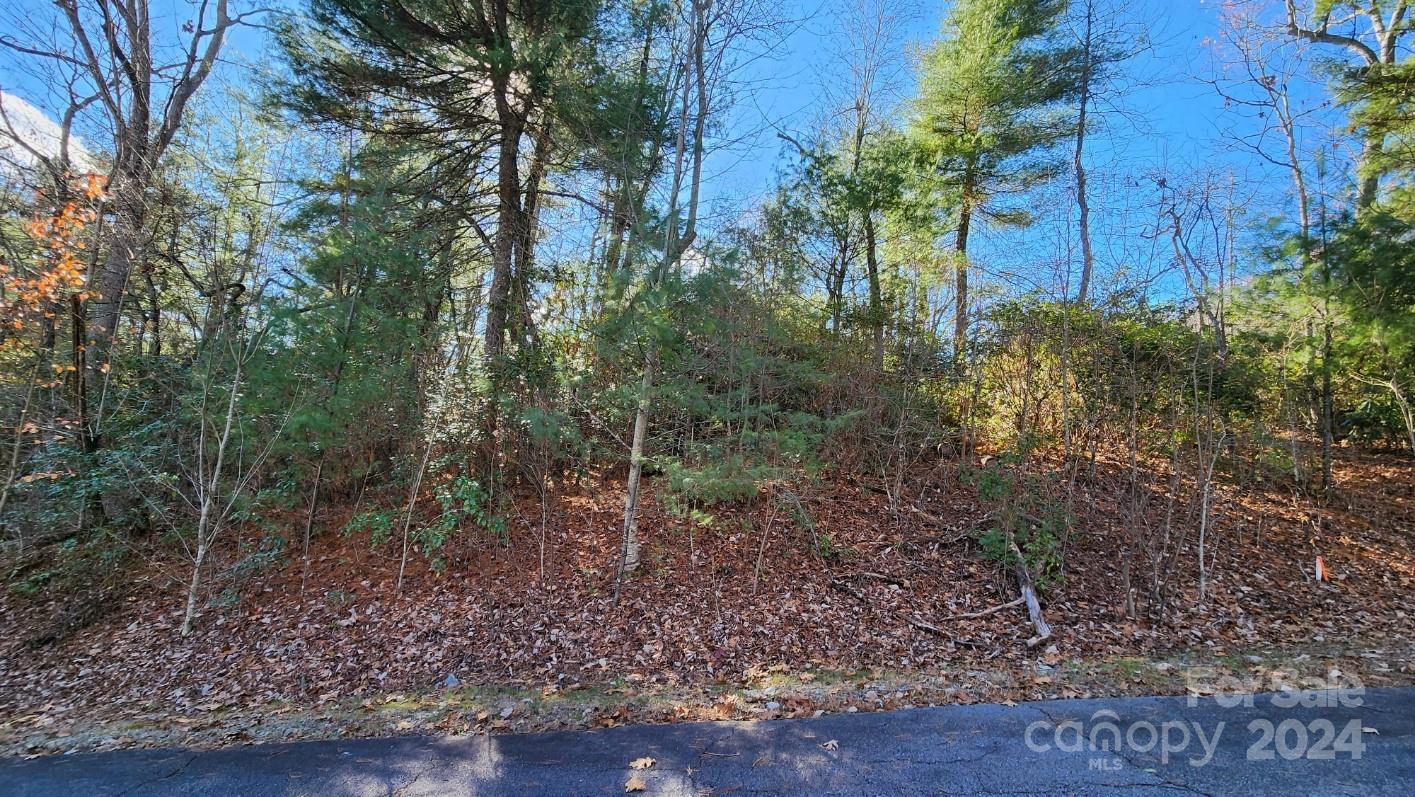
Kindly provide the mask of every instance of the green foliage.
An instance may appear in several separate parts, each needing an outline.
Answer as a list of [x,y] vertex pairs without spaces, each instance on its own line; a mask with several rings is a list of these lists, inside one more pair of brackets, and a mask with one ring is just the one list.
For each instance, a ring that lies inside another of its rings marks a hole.
[[[434,571],[445,569],[447,562],[441,551],[454,536],[468,526],[473,526],[500,541],[505,541],[508,527],[496,498],[481,482],[463,475],[456,475],[438,484],[433,493],[440,511],[426,523],[411,518],[408,530],[408,542],[428,558]],[[399,542],[405,509],[374,508],[355,514],[344,528],[344,534],[368,534],[370,545],[376,547]]]
[[27,598],[36,599],[52,595],[63,597],[76,594],[83,595],[87,589],[109,581],[127,565],[132,546],[125,541],[102,537],[82,538],[76,535],[64,538],[53,547],[48,558],[7,574],[7,589],[13,594]]
[[346,525],[343,532],[347,535],[356,534],[368,534],[372,547],[379,547],[393,538],[395,530],[395,511],[386,509],[372,509],[354,515]]
[[1077,90],[1078,52],[1059,38],[1058,22],[1066,4],[1058,0],[961,0],[950,7],[941,38],[924,56],[913,133],[927,154],[944,192],[998,224],[1025,225],[1031,220],[1027,209],[1015,204],[994,204],[994,200],[1014,195],[1054,177],[1062,167],[1049,150],[1074,131],[1074,120],[1067,104]]
[[822,559],[828,561],[846,559],[857,555],[857,551],[850,547],[837,544],[830,535],[825,533],[812,534],[813,546],[813,552]]
[[[389,186],[405,178],[407,171],[394,165],[409,153],[371,144],[345,164],[352,173],[352,184],[318,192],[291,222],[291,232],[307,239],[312,248],[302,267],[306,276],[294,290],[271,301],[272,330],[269,354],[250,373],[251,400],[268,412],[284,407],[290,414],[280,452],[301,466],[298,481],[309,481],[323,452],[339,450],[349,464],[332,473],[335,489],[349,489],[375,471],[387,469],[418,426],[420,408],[416,400],[424,391],[419,369],[435,362],[439,337],[435,314],[445,299],[454,272],[448,249],[457,245],[445,227],[426,214],[399,201]],[[401,441],[390,449],[389,440]]]
[[246,544],[242,546],[239,556],[229,569],[229,574],[238,579],[248,578],[268,570],[282,563],[286,557],[287,542],[284,536],[268,534],[259,539],[254,545]]
[[[692,275],[675,275],[651,295],[639,296],[628,314],[607,316],[603,329],[608,343],[626,333],[654,338],[660,356],[654,399],[659,429],[665,430],[652,460],[667,477],[664,498],[682,515],[698,508],[738,502],[756,495],[762,484],[810,472],[819,466],[818,448],[842,420],[821,415],[814,400],[829,376],[816,362],[816,327],[809,321],[767,304],[752,288],[730,252],[715,253],[715,264]],[[620,408],[613,417],[628,419],[634,397],[633,384],[626,380],[611,398]],[[615,350],[636,355],[638,350],[618,344]]]
[[1352,409],[1342,414],[1339,430],[1343,436],[1359,444],[1370,447],[1379,446],[1401,447],[1408,444],[1406,437],[1407,431],[1404,410],[1396,399],[1387,392],[1377,393],[1372,392],[1359,398]]
[[[1407,57],[1396,63],[1362,64],[1361,69],[1345,69],[1338,72],[1339,97],[1350,106],[1353,126],[1365,137],[1382,141],[1359,166],[1365,171],[1360,177],[1383,177],[1394,174],[1402,178],[1385,201],[1387,205],[1405,206],[1408,211],[1412,198],[1408,179],[1415,171],[1415,62]],[[1367,9],[1353,2],[1340,2],[1339,5],[1352,7],[1358,13],[1367,13]],[[1370,8],[1394,4],[1387,2],[1372,2]],[[1392,31],[1393,41],[1397,41],[1400,32],[1408,32],[1408,23],[1405,31]],[[1390,10],[1373,12],[1390,18]],[[1407,214],[1407,221],[1415,219]]]
[[1348,428],[1361,440],[1400,440],[1415,454],[1415,411],[1411,411],[1415,393],[1415,259],[1410,242],[1415,239],[1415,201],[1406,206],[1407,198],[1397,194],[1390,204],[1342,225],[1331,248],[1339,298],[1348,320],[1339,329],[1339,353],[1358,383],[1347,415]]
[[671,510],[678,514],[685,514],[688,506],[708,507],[721,504],[735,504],[757,495],[760,484],[782,475],[781,470],[765,465],[752,466],[739,454],[730,455],[724,460],[713,461],[707,456],[700,454],[691,459],[705,463],[698,467],[685,467],[681,459],[671,458],[666,461],[663,468],[668,490],[665,498]]
[[978,542],[988,558],[1008,566],[1022,564],[1040,588],[1052,585],[1060,578],[1062,566],[1062,542],[1074,521],[1056,497],[1054,478],[1022,469],[1022,456],[1010,454],[992,460],[982,467],[965,472],[965,478],[977,488],[981,500],[992,507],[992,524],[979,533]]
[[41,594],[45,586],[54,578],[65,572],[59,568],[47,568],[30,573],[21,579],[10,582],[9,589],[14,594],[28,598],[34,598]]
[[492,493],[478,481],[459,474],[449,482],[438,487],[435,494],[442,511],[441,515],[433,522],[419,530],[416,535],[426,555],[431,555],[443,546],[452,534],[468,523],[473,524],[498,539],[504,540],[507,533],[507,525],[503,516],[499,514]]
[[[363,508],[342,529],[380,546],[407,544],[442,569],[455,539],[510,545],[510,496],[536,493],[546,504],[573,479],[618,479],[642,393],[647,393],[649,494],[694,525],[834,469],[883,483],[895,511],[904,492],[932,484],[960,452],[1012,451],[966,474],[994,515],[977,540],[988,557],[1053,584],[1072,522],[1057,496],[1065,485],[1127,469],[1137,496],[1156,461],[1190,478],[1210,461],[1225,475],[1303,481],[1304,451],[1330,398],[1339,442],[1415,445],[1415,132],[1410,58],[1337,75],[1355,133],[1373,145],[1362,169],[1382,185],[1374,205],[1344,213],[1325,153],[1310,173],[1307,239],[1282,215],[1263,229],[1209,233],[1225,273],[1214,291],[1178,283],[1149,209],[1127,208],[1115,218],[1160,253],[1108,265],[1133,286],[1086,306],[1055,300],[1077,263],[1025,258],[1051,241],[1017,234],[1054,195],[1036,192],[1065,171],[1060,147],[1075,131],[1080,53],[1065,33],[1063,0],[957,0],[921,61],[915,102],[888,119],[874,78],[843,116],[805,137],[770,200],[730,221],[708,212],[680,258],[670,242],[698,185],[673,185],[673,165],[694,161],[689,127],[731,138],[725,110],[744,59],[725,39],[774,39],[760,4],[507,0],[503,25],[439,0],[311,0],[307,14],[278,20],[289,70],[271,106],[293,118],[260,113],[244,95],[201,112],[154,171],[112,361],[80,368],[84,331],[63,313],[0,339],[0,430],[15,462],[0,523],[8,539],[52,545],[54,560],[12,576],[10,589],[28,596],[112,574],[138,543],[181,557],[193,549],[200,492],[211,491],[229,534],[211,561],[223,605],[239,600],[240,580],[284,562],[307,517],[315,534],[348,507]],[[990,283],[967,298],[964,223],[992,226]],[[5,195],[0,224],[7,259],[37,254],[22,225],[42,204]],[[711,102],[696,106],[689,45],[694,10],[706,9],[713,27],[706,40]],[[802,544],[824,560],[853,556],[792,502]],[[1192,215],[1216,226],[1242,215],[1214,191]],[[211,442],[230,408],[232,448],[217,476]],[[1095,80],[1124,54],[1101,45],[1086,66]],[[951,301],[968,333],[956,345],[945,329]],[[94,228],[94,273],[113,243]],[[511,315],[501,337],[488,333],[493,310]],[[1360,10],[1366,6],[1322,0],[1315,11]],[[1222,304],[1221,322],[1195,308],[1201,300]]]

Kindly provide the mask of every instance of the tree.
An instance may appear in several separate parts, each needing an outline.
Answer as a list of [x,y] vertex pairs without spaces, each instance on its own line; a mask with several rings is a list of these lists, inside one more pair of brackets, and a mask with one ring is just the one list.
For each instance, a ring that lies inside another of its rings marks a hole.
[[[663,299],[661,291],[671,273],[680,270],[685,257],[697,242],[704,163],[708,150],[709,121],[726,106],[735,56],[746,40],[763,35],[773,25],[767,8],[752,0],[688,0],[672,6],[675,28],[671,89],[663,96],[674,120],[674,137],[658,259],[649,269],[632,302],[650,307]],[[619,574],[631,571],[639,564],[638,506],[655,375],[659,359],[658,330],[646,323],[643,362],[640,372],[629,457]]]
[[965,357],[969,316],[968,247],[971,228],[976,219],[1009,226],[1025,226],[1032,220],[1029,212],[1008,200],[1056,176],[1062,168],[1054,156],[1056,146],[1075,132],[1075,121],[1068,109],[1077,92],[1077,51],[1058,39],[1058,24],[1066,4],[1057,0],[961,0],[950,9],[941,38],[925,55],[915,107],[914,132],[957,205],[954,231],[955,304],[954,345],[955,367],[961,370]]
[[[492,231],[488,237],[491,275],[484,329],[485,354],[491,361],[501,357],[507,343],[524,344],[529,323],[527,301],[541,184],[557,144],[555,137],[560,114],[574,107],[563,95],[577,84],[567,75],[585,67],[593,55],[592,28],[599,7],[596,2],[546,3],[529,0],[494,0],[465,4],[418,0],[391,5],[373,0],[314,0],[308,26],[285,26],[280,39],[295,71],[290,103],[307,118],[337,122],[357,130],[402,138],[433,155],[430,168],[450,182],[448,195],[461,194],[463,212],[480,234],[486,235],[475,208],[485,199],[493,200]],[[494,176],[491,191],[479,178],[488,171]],[[530,160],[522,163],[529,144]]]
[[197,514],[190,552],[192,564],[180,630],[182,637],[190,634],[196,613],[204,566],[220,533],[231,523],[246,492],[260,474],[260,468],[282,431],[283,423],[259,451],[245,451],[238,443],[244,423],[241,400],[251,361],[262,353],[262,342],[268,328],[250,329],[247,309],[258,304],[258,299],[233,313],[217,309],[220,327],[195,376],[200,386],[192,413],[197,427],[184,486],[176,488]]
[[[20,471],[25,441],[39,429],[30,419],[49,354],[55,344],[55,317],[65,305],[78,309],[86,299],[86,265],[81,256],[86,245],[84,231],[98,216],[95,206],[103,199],[102,183],[95,174],[77,182],[64,192],[74,197],[52,208],[47,218],[33,219],[25,228],[35,247],[33,264],[0,262],[0,353],[29,360],[29,375],[10,446],[7,467],[0,488],[0,518]],[[73,338],[74,361],[71,368],[55,367],[56,372],[68,371],[76,400],[81,406],[88,396],[82,381],[88,370],[82,367],[82,335]]]
[[1082,253],[1082,269],[1075,299],[1084,305],[1089,299],[1095,264],[1087,165],[1085,155],[1086,139],[1095,121],[1121,90],[1121,80],[1133,85],[1137,77],[1123,75],[1120,66],[1133,58],[1149,45],[1147,37],[1140,24],[1120,22],[1121,11],[1107,0],[1078,0],[1069,5],[1069,32],[1074,50],[1075,106],[1076,110],[1072,164],[1078,210],[1078,231]]
[[802,159],[802,170],[794,184],[767,213],[776,221],[794,224],[791,232],[799,237],[793,244],[803,254],[813,249],[812,236],[821,236],[824,249],[823,263],[817,266],[822,275],[832,330],[838,333],[843,327],[846,286],[863,259],[866,294],[863,321],[871,336],[871,365],[876,373],[883,373],[886,331],[892,321],[884,286],[886,242],[884,232],[887,215],[902,209],[915,158],[908,141],[891,129],[872,129],[856,114],[843,151],[832,151],[825,142],[810,150],[792,139]]
[[881,290],[879,212],[890,204],[897,180],[877,178],[880,164],[877,158],[867,164],[868,134],[878,133],[882,96],[888,95],[893,83],[889,58],[898,40],[900,29],[905,20],[905,9],[886,0],[872,0],[848,6],[844,15],[851,29],[845,36],[850,43],[845,58],[849,79],[848,107],[850,125],[848,147],[847,196],[851,207],[858,215],[866,266],[869,317],[873,338],[873,365],[877,372],[883,372],[886,313]]
[[596,90],[583,96],[602,104],[598,113],[566,114],[577,139],[585,143],[587,163],[604,177],[607,206],[603,211],[608,223],[602,263],[604,279],[617,279],[642,240],[647,194],[664,165],[664,156],[669,138],[664,70],[655,61],[667,33],[665,17],[670,7],[663,3],[632,4],[626,11],[623,36],[629,63],[618,65],[608,62],[594,74]]
[[[101,168],[95,163],[80,163],[70,146],[72,132],[83,116],[91,119],[85,128],[107,138],[101,233],[86,290],[70,295],[69,324],[74,340],[73,404],[78,417],[75,432],[87,471],[104,445],[104,416],[114,362],[113,351],[134,271],[147,266],[152,229],[151,202],[167,152],[187,121],[189,107],[215,68],[229,29],[265,12],[261,9],[232,14],[227,0],[206,0],[179,29],[169,29],[161,9],[155,19],[149,0],[59,0],[56,12],[16,17],[14,26],[22,36],[0,38],[0,49],[29,63],[52,86],[63,86],[60,147],[54,156],[32,153],[50,175],[51,188],[62,203],[68,200],[70,170]],[[91,491],[84,522],[102,521],[115,495],[106,487]],[[106,143],[90,136],[89,147]]]
[[1415,456],[1415,264],[1412,260],[1410,242],[1415,232],[1409,221],[1387,212],[1370,212],[1340,227],[1332,243],[1330,255],[1341,282],[1340,295],[1349,318],[1355,323],[1342,330],[1351,374],[1360,382],[1383,392],[1389,398],[1411,453]]
[[[1408,0],[1370,0],[1366,2],[1351,0],[1315,0],[1309,8],[1301,8],[1298,0],[1284,0],[1285,19],[1284,30],[1290,37],[1306,42],[1336,48],[1346,53],[1341,79],[1346,83],[1380,82],[1409,64],[1405,42],[1409,34],[1414,30],[1406,18],[1410,10]],[[1357,169],[1358,182],[1356,204],[1358,212],[1364,211],[1377,201],[1383,172],[1382,166],[1388,129],[1374,120],[1357,117],[1355,121],[1362,138],[1362,147]]]
[[1347,358],[1353,375],[1361,382],[1382,391],[1389,398],[1410,447],[1415,454],[1415,414],[1412,410],[1412,396],[1415,392],[1415,275],[1415,263],[1411,262],[1410,243],[1415,234],[1415,138],[1415,62],[1373,67],[1343,89],[1343,96],[1352,107],[1353,121],[1382,144],[1361,165],[1363,177],[1378,176],[1386,179],[1390,190],[1374,205],[1339,223],[1328,254],[1345,311],[1355,324],[1343,333],[1352,340]]
[[1365,179],[1390,177],[1390,189],[1383,199],[1383,209],[1408,221],[1415,220],[1415,144],[1415,62],[1409,61],[1396,65],[1383,66],[1365,71],[1360,78],[1344,87],[1342,95],[1352,108],[1352,121],[1370,136],[1381,139],[1381,147],[1360,164],[1360,176]]
[[[650,272],[645,289],[652,294],[660,291],[670,269],[676,269],[696,238],[706,131],[712,100],[712,87],[707,64],[721,62],[707,53],[714,24],[722,18],[720,9],[710,9],[711,0],[690,0],[683,10],[684,30],[676,91],[676,134],[660,261]],[[655,372],[659,356],[657,341],[651,339],[646,344],[634,419],[625,502],[622,543],[618,573],[622,575],[637,568],[640,559],[637,526],[638,505]]]
[[261,11],[232,15],[227,0],[203,3],[197,18],[186,23],[182,39],[170,41],[161,33],[147,0],[95,0],[91,3],[65,0],[57,4],[64,20],[60,41],[26,47],[7,39],[2,45],[47,60],[74,90],[66,119],[92,105],[100,109],[112,134],[112,166],[106,185],[113,217],[89,327],[90,346],[95,348],[94,366],[107,362],[107,351],[116,333],[123,297],[134,260],[140,259],[146,200],[157,167],[183,123],[187,107],[214,68],[229,29]]

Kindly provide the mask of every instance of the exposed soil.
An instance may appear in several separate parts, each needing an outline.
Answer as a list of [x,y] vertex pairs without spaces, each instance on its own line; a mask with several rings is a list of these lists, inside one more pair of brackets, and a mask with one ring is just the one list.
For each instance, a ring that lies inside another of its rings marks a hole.
[[[181,561],[129,559],[99,591],[102,610],[10,590],[0,597],[0,745],[11,753],[150,744],[221,744],[256,739],[419,731],[520,730],[638,721],[791,715],[943,703],[1185,690],[1184,666],[1203,662],[1267,679],[1276,668],[1321,675],[1334,668],[1374,686],[1414,681],[1412,625],[1405,605],[1415,581],[1415,465],[1408,458],[1344,454],[1337,468],[1339,487],[1323,516],[1284,490],[1220,488],[1206,547],[1210,561],[1205,600],[1199,600],[1193,513],[1181,507],[1174,529],[1185,529],[1165,617],[1126,618],[1120,577],[1126,496],[1120,477],[1105,467],[1078,487],[1065,578],[1042,593],[1055,637],[1030,649],[1025,643],[1034,632],[1022,607],[959,619],[1016,598],[1016,584],[972,539],[988,516],[974,490],[947,470],[916,478],[896,514],[875,485],[835,477],[796,491],[816,527],[811,531],[767,498],[715,514],[710,528],[669,516],[651,496],[644,511],[644,565],[614,593],[622,494],[610,479],[561,489],[549,507],[541,579],[540,504],[530,495],[516,502],[504,543],[469,529],[447,547],[441,573],[415,555],[398,594],[398,545],[371,548],[367,537],[322,534],[307,572],[297,551],[253,576],[220,578],[192,636],[178,635],[184,574]],[[1315,556],[1322,555],[1332,578],[1313,580]],[[349,516],[347,508],[324,518],[333,529]],[[236,560],[239,536],[232,536],[227,565]]]

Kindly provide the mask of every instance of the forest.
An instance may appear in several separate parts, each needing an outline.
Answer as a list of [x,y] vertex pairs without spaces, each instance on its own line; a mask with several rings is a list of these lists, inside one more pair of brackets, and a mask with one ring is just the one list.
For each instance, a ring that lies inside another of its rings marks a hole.
[[1213,4],[1097,0],[821,0],[286,0],[61,0],[7,5],[0,22],[0,740],[11,751],[350,733],[589,726],[648,720],[785,716],[930,703],[1185,689],[1154,662],[1206,660],[1265,673],[1294,660],[1359,674],[1370,684],[1411,682],[1414,645],[1406,601],[1415,583],[1415,30],[1407,0],[1229,0]]

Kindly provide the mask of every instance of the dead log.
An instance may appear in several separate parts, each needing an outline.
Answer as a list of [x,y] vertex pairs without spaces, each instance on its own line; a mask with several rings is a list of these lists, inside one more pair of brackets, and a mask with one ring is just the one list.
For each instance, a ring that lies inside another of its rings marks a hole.
[[1027,640],[1026,644],[1029,649],[1052,637],[1052,630],[1043,616],[1033,581],[1020,551],[1014,540],[1009,540],[1010,547],[1018,559],[1015,568],[1021,594],[1021,598],[1026,604],[1030,618],[1038,634]]

